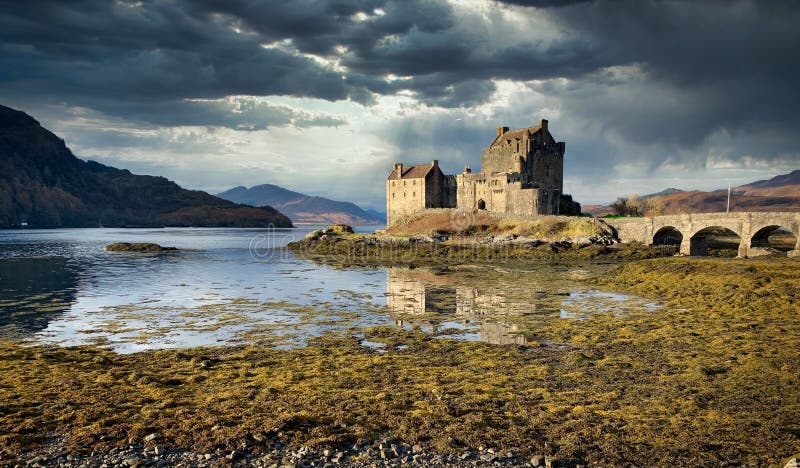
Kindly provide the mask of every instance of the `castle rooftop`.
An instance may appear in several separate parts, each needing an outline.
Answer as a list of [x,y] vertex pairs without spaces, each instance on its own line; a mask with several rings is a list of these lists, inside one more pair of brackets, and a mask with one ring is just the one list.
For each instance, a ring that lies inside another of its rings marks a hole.
[[421,178],[425,178],[430,171],[435,167],[438,166],[438,161],[434,160],[431,164],[411,166],[405,166],[402,164],[395,164],[394,169],[389,176],[388,180],[410,179]]

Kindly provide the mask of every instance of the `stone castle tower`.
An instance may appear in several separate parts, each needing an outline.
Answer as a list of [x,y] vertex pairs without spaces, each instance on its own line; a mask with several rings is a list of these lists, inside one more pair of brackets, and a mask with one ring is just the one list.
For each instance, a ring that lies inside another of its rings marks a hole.
[[412,166],[396,165],[387,180],[387,225],[392,225],[401,218],[429,208],[458,208],[466,211],[485,210],[492,213],[528,216],[558,214],[560,197],[563,192],[563,161],[566,143],[556,141],[549,132],[548,120],[540,120],[539,125],[510,131],[507,127],[499,127],[495,138],[482,154],[482,171],[474,174],[468,167],[459,175],[444,175],[435,159],[430,165]]

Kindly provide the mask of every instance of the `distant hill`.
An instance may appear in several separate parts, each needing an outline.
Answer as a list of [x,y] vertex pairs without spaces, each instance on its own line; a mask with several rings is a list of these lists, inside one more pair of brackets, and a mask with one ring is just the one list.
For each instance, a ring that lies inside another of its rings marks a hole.
[[254,206],[260,206],[267,205],[275,207],[288,216],[296,223],[315,224],[322,224],[341,223],[354,225],[375,224],[385,223],[385,214],[365,210],[352,203],[331,200],[323,197],[311,196],[289,190],[273,184],[264,184],[248,188],[243,186],[236,187],[215,195],[221,198],[238,203]]
[[369,209],[365,209],[366,212],[370,215],[376,219],[381,220],[382,223],[386,221],[387,215],[385,212],[377,211],[379,210]]
[[642,196],[641,198],[649,198],[661,196],[670,195],[676,193],[681,193],[685,191],[679,189],[673,188],[668,188],[659,192]]
[[800,170],[796,170],[790,173],[777,176],[767,180],[763,180],[740,186],[733,188],[735,192],[747,195],[774,197],[791,197],[800,198]]
[[[731,211],[800,211],[800,170],[796,170],[790,173],[732,188]],[[659,211],[666,214],[721,212],[726,210],[727,202],[727,188],[710,192],[702,191],[685,191],[670,188],[658,193],[639,197],[645,201],[649,199],[657,199],[661,207]],[[589,205],[583,210],[596,216],[602,216],[615,213],[612,207],[607,205]]]
[[270,225],[291,227],[291,221],[272,207],[257,208],[239,205],[210,195],[201,191],[186,190],[163,177],[143,176],[97,163],[80,160],[68,149],[63,140],[44,128],[34,119],[25,113],[0,105],[0,227],[11,227],[26,224],[31,227],[48,228],[60,227],[135,226],[259,227]]
[[[664,214],[696,213],[713,212],[725,212],[727,203],[727,189],[710,192],[698,191],[680,192],[660,197],[664,203]],[[734,193],[731,198],[731,211],[776,211],[780,212],[793,211],[800,211],[800,197],[754,196]]]

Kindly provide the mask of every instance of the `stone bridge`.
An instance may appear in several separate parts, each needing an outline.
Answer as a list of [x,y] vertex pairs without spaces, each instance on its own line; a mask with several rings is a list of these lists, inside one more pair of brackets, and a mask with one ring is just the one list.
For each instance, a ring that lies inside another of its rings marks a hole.
[[738,253],[739,257],[753,256],[758,253],[758,248],[767,246],[769,236],[777,230],[783,228],[791,232],[795,238],[794,250],[789,251],[788,256],[800,256],[800,213],[782,212],[737,212],[733,213],[712,213],[673,215],[637,218],[607,218],[603,220],[616,229],[621,242],[638,242],[649,244],[664,243],[665,238],[675,244],[680,243],[680,253],[687,255],[708,255],[707,239],[708,235],[718,232],[722,229],[730,231],[739,236],[740,242]]

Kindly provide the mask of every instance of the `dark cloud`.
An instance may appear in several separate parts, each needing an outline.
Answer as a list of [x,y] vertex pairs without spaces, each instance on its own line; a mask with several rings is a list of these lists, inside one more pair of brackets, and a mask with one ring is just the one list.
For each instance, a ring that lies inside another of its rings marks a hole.
[[524,6],[541,8],[556,7],[560,7],[577,4],[589,3],[596,0],[495,0],[501,4],[506,4]]
[[[800,122],[800,64],[795,55],[800,43],[800,9],[795,1],[758,2],[754,0],[692,2],[643,0],[516,0],[490,1],[477,7],[444,0],[305,0],[289,1],[217,0],[128,1],[88,0],[33,0],[22,2],[0,0],[0,101],[44,108],[52,104],[84,108],[145,128],[195,125],[250,130],[281,126],[338,126],[346,119],[333,114],[311,113],[240,96],[312,98],[333,102],[351,101],[372,107],[382,96],[405,94],[418,102],[422,111],[395,118],[381,136],[410,156],[474,163],[485,143],[484,132],[502,123],[525,126],[542,113],[559,114],[561,131],[576,173],[586,178],[621,164],[642,163],[652,171],[669,164],[700,168],[712,160],[776,162],[797,156]],[[525,83],[509,102],[492,102],[502,81]],[[497,122],[469,121],[476,107]]]

